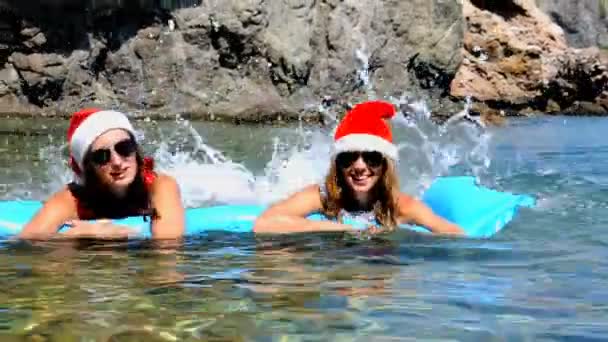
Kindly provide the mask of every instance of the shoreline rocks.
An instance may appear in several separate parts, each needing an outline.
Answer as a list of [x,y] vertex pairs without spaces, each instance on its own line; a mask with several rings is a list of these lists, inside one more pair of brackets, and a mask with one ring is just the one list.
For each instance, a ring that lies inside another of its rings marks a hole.
[[[429,99],[439,114],[447,115],[462,105],[449,95],[449,85],[460,62],[463,26],[461,6],[457,0],[419,0],[401,1],[387,0],[372,2],[320,0],[208,0],[196,7],[171,9],[123,8],[118,0],[103,9],[91,9],[86,16],[67,27],[51,23],[37,25],[37,13],[24,16],[13,7],[0,22],[12,22],[12,32],[18,32],[10,48],[0,49],[0,74],[5,75],[0,82],[0,112],[67,114],[80,107],[93,105],[111,107],[159,117],[181,114],[199,118],[250,122],[303,119],[315,121],[323,117],[325,112],[340,114],[353,103],[372,97],[405,97]],[[54,13],[60,12],[68,18],[75,16],[75,10],[56,0]],[[57,35],[65,36],[66,46],[56,45]],[[6,20],[9,12],[14,20]]]
[[471,97],[473,101],[482,103],[490,110],[499,110],[506,115],[523,115],[539,113],[555,113],[591,115],[605,115],[608,111],[606,86],[608,81],[608,53],[596,47],[579,49],[571,47],[563,30],[538,8],[533,0],[514,0],[497,2],[477,0],[463,0],[463,11],[467,25],[464,37],[464,56],[463,61],[451,85],[451,94],[460,98]]
[[608,53],[601,48],[608,39],[607,19],[600,10],[606,1],[592,0],[581,5],[565,0],[409,0],[405,1],[385,0],[372,2],[323,0],[188,0],[162,1],[165,7],[154,7],[156,2],[149,0],[125,3],[117,0],[94,1],[44,0],[38,9],[16,5],[0,5],[0,113],[16,113],[23,115],[65,116],[84,106],[119,108],[139,116],[174,118],[176,114],[194,119],[266,123],[299,120],[321,122],[333,115],[339,115],[354,103],[370,98],[388,97],[405,102],[424,100],[436,118],[441,120],[461,111],[467,98],[472,100],[474,114],[490,117],[550,113],[605,115],[608,111],[607,73]]

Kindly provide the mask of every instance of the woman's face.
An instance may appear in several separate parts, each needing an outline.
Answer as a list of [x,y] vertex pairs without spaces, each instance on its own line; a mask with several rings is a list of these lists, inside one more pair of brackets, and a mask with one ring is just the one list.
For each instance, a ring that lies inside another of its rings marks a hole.
[[376,184],[382,175],[385,160],[382,154],[378,152],[341,152],[336,158],[336,162],[346,183],[355,194],[367,194]]
[[106,186],[114,193],[121,194],[125,193],[129,186],[135,179],[138,169],[136,157],[137,145],[128,132],[121,129],[113,129],[102,134],[92,143],[90,153],[90,159],[94,166],[96,175],[100,182]]

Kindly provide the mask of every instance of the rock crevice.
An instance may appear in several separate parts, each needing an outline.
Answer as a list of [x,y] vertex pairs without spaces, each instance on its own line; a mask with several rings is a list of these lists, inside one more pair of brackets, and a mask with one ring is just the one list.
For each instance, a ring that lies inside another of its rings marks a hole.
[[206,117],[224,117],[255,121],[278,117],[318,117],[320,105],[343,108],[372,94],[379,97],[408,94],[414,97],[429,99],[438,113],[449,113],[458,104],[446,90],[460,63],[463,23],[461,6],[457,0],[417,0],[405,1],[385,0],[372,2],[320,0],[211,0],[200,2],[193,7],[153,7],[158,2],[142,0],[125,5],[120,1],[43,1],[44,14],[16,5],[0,9],[0,71],[0,112],[21,112],[68,113],[84,105],[119,107],[133,112],[173,116],[177,113]]
[[0,112],[66,114],[88,105],[118,108],[138,114],[169,116],[180,114],[206,118],[223,118],[240,122],[298,118],[316,120],[322,117],[319,108],[341,112],[353,103],[372,97],[406,97],[426,100],[435,115],[446,116],[458,112],[465,98],[472,98],[478,112],[520,115],[533,112],[599,114],[608,113],[607,72],[608,23],[605,0],[395,0],[364,1],[352,0],[241,0],[105,1],[44,0],[39,7],[24,6],[22,1],[0,5]]

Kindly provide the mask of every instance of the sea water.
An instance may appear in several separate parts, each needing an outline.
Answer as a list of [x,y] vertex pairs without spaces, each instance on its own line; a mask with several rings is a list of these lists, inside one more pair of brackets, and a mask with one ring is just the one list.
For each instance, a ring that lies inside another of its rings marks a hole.
[[[544,117],[511,120],[502,127],[483,127],[460,119],[441,126],[432,123],[422,103],[394,122],[396,142],[400,149],[399,170],[403,191],[419,196],[436,176],[469,174],[475,176],[482,184],[496,189],[533,195],[539,201],[536,209],[524,209],[506,229],[489,240],[437,238],[402,232],[386,239],[362,241],[333,234],[314,234],[258,239],[250,234],[215,233],[188,239],[176,253],[159,254],[145,245],[83,245],[75,249],[55,246],[23,247],[3,241],[0,257],[0,337],[17,336],[63,340],[135,340],[139,338],[162,341],[209,339],[226,340],[413,340],[417,339],[486,340],[608,340],[608,260],[608,211],[607,120],[602,118]],[[321,180],[327,169],[333,124],[323,127],[296,124],[281,127],[241,126],[191,122],[178,118],[167,122],[137,122],[146,152],[155,156],[159,169],[177,177],[188,207],[221,203],[272,203],[309,183]],[[29,198],[42,199],[70,180],[64,134],[67,123],[57,120],[8,119],[0,139],[0,195],[1,199]]]

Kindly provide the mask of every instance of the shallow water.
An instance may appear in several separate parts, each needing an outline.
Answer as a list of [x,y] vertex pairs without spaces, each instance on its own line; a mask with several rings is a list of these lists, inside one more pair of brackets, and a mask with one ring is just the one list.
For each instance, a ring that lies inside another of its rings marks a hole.
[[[175,254],[162,255],[140,242],[117,246],[81,245],[75,250],[66,246],[25,247],[4,241],[0,254],[0,332],[2,338],[60,341],[91,340],[130,341],[223,340],[380,340],[564,340],[591,341],[608,339],[608,234],[604,233],[608,220],[607,119],[552,117],[518,120],[473,139],[464,127],[453,127],[446,133],[426,126],[425,121],[399,130],[396,135],[403,145],[400,171],[406,192],[419,193],[420,185],[440,174],[475,174],[484,184],[507,191],[528,193],[538,198],[538,208],[523,210],[505,230],[489,240],[442,239],[403,233],[379,241],[358,241],[338,235],[311,235],[257,239],[247,234],[213,234],[189,239]],[[285,127],[281,128],[144,122],[148,152],[155,152],[161,168],[179,176],[189,205],[222,202],[272,201],[322,173],[326,130]],[[43,198],[69,178],[62,150],[64,123],[56,122],[8,120],[6,128],[20,134],[0,134],[0,198]],[[172,141],[157,151],[158,141]]]

